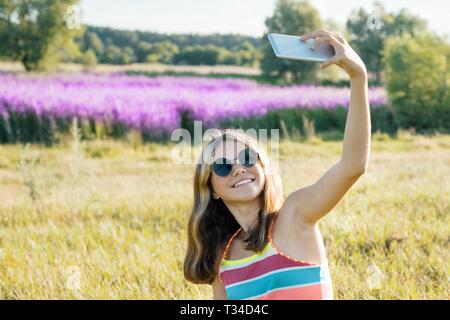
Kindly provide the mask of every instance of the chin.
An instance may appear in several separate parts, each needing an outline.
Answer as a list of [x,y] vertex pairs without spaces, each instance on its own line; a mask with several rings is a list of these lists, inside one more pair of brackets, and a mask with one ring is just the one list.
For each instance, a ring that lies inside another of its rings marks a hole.
[[256,192],[253,190],[245,190],[247,191],[240,192],[236,192],[230,196],[228,200],[233,201],[241,201],[245,202],[246,201],[250,201],[260,196],[262,192],[262,190],[258,192]]

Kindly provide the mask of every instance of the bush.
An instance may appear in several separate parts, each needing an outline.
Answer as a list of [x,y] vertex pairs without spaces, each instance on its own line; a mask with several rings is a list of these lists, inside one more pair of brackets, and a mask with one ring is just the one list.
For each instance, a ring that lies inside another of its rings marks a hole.
[[449,44],[435,37],[428,35],[423,35],[413,38],[407,36],[388,39],[386,43],[383,62],[385,66],[385,84],[395,111],[399,127],[406,128],[414,127],[419,133],[434,129],[446,131],[450,128],[449,116],[450,112],[449,94],[447,89],[449,76],[448,53]]
[[216,65],[219,59],[221,52],[221,48],[213,45],[202,46],[200,45],[196,45],[194,46],[189,46],[183,49],[181,52],[174,56],[174,61],[179,64],[198,65]]
[[83,55],[81,61],[85,68],[88,69],[93,67],[97,65],[97,58],[95,53],[92,49],[88,49]]

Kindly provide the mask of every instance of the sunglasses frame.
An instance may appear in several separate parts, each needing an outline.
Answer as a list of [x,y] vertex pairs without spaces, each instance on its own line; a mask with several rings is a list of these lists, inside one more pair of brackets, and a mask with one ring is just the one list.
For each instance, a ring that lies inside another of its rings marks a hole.
[[[222,157],[215,160],[212,164],[212,170],[217,176],[224,177],[228,176],[231,172],[234,164],[237,159],[238,163],[243,166],[247,168],[253,167],[257,162],[260,158],[259,153],[251,148],[247,147],[240,151],[238,155],[233,161],[227,158]],[[255,156],[256,161],[253,163],[246,164],[245,162],[246,156],[245,151],[250,150],[249,154],[253,153],[256,157]],[[227,173],[223,175],[219,173],[220,168],[219,170],[218,166],[227,166]],[[244,158],[244,162],[241,162],[242,158]],[[217,162],[220,160],[221,164]]]

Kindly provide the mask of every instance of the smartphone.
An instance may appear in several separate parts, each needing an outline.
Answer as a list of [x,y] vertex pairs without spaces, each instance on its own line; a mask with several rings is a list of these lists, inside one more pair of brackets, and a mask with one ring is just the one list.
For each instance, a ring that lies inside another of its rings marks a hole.
[[300,36],[286,35],[285,34],[269,33],[268,38],[276,56],[280,58],[311,61],[322,62],[326,61],[336,54],[333,46],[326,44],[319,45],[315,50],[311,50],[314,40],[312,37],[304,42],[300,41]]

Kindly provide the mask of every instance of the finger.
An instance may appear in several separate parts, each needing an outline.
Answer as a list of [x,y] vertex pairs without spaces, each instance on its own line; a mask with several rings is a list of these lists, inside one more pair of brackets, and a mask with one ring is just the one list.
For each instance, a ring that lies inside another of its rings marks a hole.
[[311,48],[313,50],[314,50],[322,44],[329,44],[335,46],[339,44],[339,42],[333,36],[329,35],[326,36],[318,37],[314,42]]
[[346,41],[344,36],[340,33],[334,33],[333,31],[333,35],[340,43],[345,44],[345,40]]
[[322,30],[319,30],[309,33],[306,34],[301,37],[301,40],[304,41],[305,41],[311,38],[315,38],[321,36],[327,35],[328,34],[324,31]]
[[323,36],[324,35],[330,34],[330,32],[324,29],[320,29],[315,31],[307,33],[300,38],[303,41],[305,41],[310,38],[314,38],[321,35]]
[[330,41],[330,39],[326,37],[319,37],[321,38],[316,38],[314,42],[311,47],[311,50],[314,50],[322,44],[329,43]]

